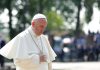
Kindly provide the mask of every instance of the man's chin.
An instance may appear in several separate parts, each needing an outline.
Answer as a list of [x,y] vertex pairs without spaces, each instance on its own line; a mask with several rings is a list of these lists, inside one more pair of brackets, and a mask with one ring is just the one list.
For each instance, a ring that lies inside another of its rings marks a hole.
[[44,33],[39,33],[37,35],[39,36]]

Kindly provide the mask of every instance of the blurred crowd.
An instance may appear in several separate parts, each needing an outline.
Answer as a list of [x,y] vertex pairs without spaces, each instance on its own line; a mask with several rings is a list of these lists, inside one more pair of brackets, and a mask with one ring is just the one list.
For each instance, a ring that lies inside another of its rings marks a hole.
[[[4,64],[5,60],[3,56],[1,54],[0,56],[0,69],[3,69],[4,68]],[[0,50],[6,43],[6,42],[2,37],[1,35],[0,37]]]
[[53,48],[57,55],[57,57],[56,61],[66,62],[67,61],[99,61],[100,49],[100,34],[99,32],[95,33],[89,32],[89,34],[87,35],[80,35],[80,36],[76,38],[77,37],[71,37],[67,35],[65,35],[61,37],[62,36],[58,36],[50,35],[49,38],[50,42]]

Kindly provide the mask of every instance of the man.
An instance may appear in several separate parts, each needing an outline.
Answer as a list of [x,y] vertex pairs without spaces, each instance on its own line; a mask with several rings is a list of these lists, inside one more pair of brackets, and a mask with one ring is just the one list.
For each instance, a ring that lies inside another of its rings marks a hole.
[[51,66],[51,62],[54,60],[55,60],[56,55],[52,49],[48,41],[48,40],[45,35],[42,34],[47,25],[47,21],[46,17],[42,14],[36,14],[33,18],[31,22],[31,26],[24,31],[19,34],[15,37],[7,44],[0,50],[0,54],[10,59],[13,59],[14,61],[15,67],[16,65],[16,70],[52,70]]

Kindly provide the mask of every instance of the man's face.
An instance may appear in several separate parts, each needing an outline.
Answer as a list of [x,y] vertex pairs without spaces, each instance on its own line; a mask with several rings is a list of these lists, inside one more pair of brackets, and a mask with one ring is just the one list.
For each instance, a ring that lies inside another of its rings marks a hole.
[[37,34],[35,35],[41,35],[44,31],[47,25],[47,23],[45,19],[41,18],[39,19],[37,19],[33,22],[35,23],[31,23],[34,25],[32,25],[35,33]]

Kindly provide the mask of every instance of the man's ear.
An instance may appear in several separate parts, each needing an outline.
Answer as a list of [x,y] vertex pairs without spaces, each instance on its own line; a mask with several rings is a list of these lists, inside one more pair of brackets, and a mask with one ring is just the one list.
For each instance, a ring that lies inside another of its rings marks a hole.
[[33,20],[32,25],[34,28],[34,24],[35,24]]

